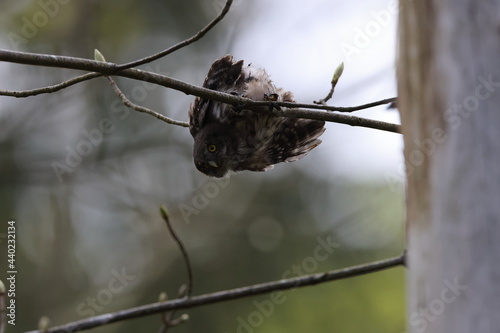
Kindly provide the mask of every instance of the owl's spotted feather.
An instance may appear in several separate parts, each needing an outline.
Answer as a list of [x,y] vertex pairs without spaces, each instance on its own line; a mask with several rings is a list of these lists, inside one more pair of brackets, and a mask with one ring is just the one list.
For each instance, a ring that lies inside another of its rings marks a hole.
[[[281,117],[265,114],[257,113],[250,110],[235,110],[234,106],[205,99],[196,98],[189,112],[189,122],[190,132],[194,138],[193,154],[195,165],[199,171],[214,177],[223,177],[229,170],[238,171],[248,170],[253,171],[265,171],[271,169],[273,165],[282,162],[292,162],[304,157],[309,151],[321,143],[319,137],[325,130],[323,121]],[[273,100],[277,101],[294,102],[293,94],[275,87],[266,72],[262,69],[249,66],[243,66],[243,61],[234,61],[232,55],[227,55],[213,62],[203,85],[206,88],[249,98],[256,101]]]

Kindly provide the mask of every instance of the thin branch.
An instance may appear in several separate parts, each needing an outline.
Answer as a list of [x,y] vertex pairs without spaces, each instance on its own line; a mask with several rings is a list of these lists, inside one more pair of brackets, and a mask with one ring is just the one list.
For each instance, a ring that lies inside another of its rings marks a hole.
[[[98,61],[82,58],[49,55],[5,50],[0,49],[0,61],[32,65],[36,65],[92,71],[97,73],[89,73],[63,82],[57,85],[30,90],[22,91],[16,91],[0,90],[0,95],[15,97],[26,97],[43,93],[50,93],[67,87],[74,84],[103,75],[111,75],[119,65],[113,63]],[[227,96],[223,99],[218,99],[221,95],[217,96],[210,94],[211,90],[189,84],[175,79],[150,72],[138,70],[135,71],[142,73],[147,77],[140,78],[136,73],[132,74],[135,70],[128,71],[124,69],[125,73],[115,73],[115,75],[155,83],[160,85],[204,98],[212,98],[215,100],[232,104],[244,104],[244,106],[249,106],[249,102],[254,106],[258,106],[269,107],[269,101],[258,102],[232,95],[220,93]],[[340,107],[323,105],[282,102],[274,102],[275,106],[314,109],[330,111],[347,112],[352,112],[377,106],[392,103],[396,101],[396,97],[393,97],[353,107]]]
[[169,312],[170,313],[167,313],[166,317],[162,319],[162,327],[160,327],[159,332],[160,333],[164,333],[169,329],[178,326],[183,323],[187,321],[189,319],[189,315],[187,314],[183,314],[180,316],[176,318]]
[[[0,95],[11,97],[22,98],[38,95],[38,94],[51,93],[61,90],[75,84],[91,79],[102,76],[100,73],[87,73],[52,86],[48,86],[31,90],[18,91],[4,90],[0,90]],[[381,105],[392,104],[398,99],[396,97],[392,97],[361,105],[352,107],[342,107],[302,103],[280,102],[273,102],[273,105],[288,108],[303,108],[348,113],[370,108]],[[233,99],[246,106],[248,106],[248,100],[231,95]],[[260,102],[256,101],[252,101],[251,106],[269,106],[269,102],[265,101]],[[193,91],[192,95],[198,96],[197,92]],[[174,87],[173,86],[172,89],[180,90]],[[235,104],[238,102],[232,102]]]
[[[352,126],[356,126],[375,129],[395,133],[401,133],[400,125],[386,122],[353,116],[350,116],[328,112],[324,112],[301,109],[285,109],[279,110],[273,109],[273,114],[283,117],[292,117],[308,119],[312,119],[344,124]],[[248,108],[252,109],[254,108],[250,107]]]
[[344,110],[338,110],[336,111],[343,112],[351,112],[359,110],[364,109],[366,109],[381,105],[396,103],[397,97],[391,97],[393,98],[388,98],[381,100],[364,104],[356,107],[353,107],[358,109],[354,110],[352,109],[354,108],[346,107],[342,109]]
[[[373,102],[357,106],[351,107],[341,107],[324,105],[310,104],[299,103],[285,102],[272,102],[272,105],[281,107],[290,108],[301,108],[321,110],[330,111],[335,111],[345,113],[349,113],[366,109],[381,105],[389,104],[395,101],[396,97],[388,98]],[[269,106],[269,101],[251,101],[250,106],[259,107]],[[248,103],[244,99],[243,106],[248,107]]]
[[326,97],[318,101],[313,101],[313,103],[321,105],[326,105],[327,102],[332,98],[334,91],[339,79],[341,76],[343,72],[344,68],[344,63],[342,62],[336,69],[332,78],[331,83],[331,88],[329,92]]
[[[189,314],[184,314],[174,319],[176,311],[175,309],[171,311],[162,312],[161,317],[162,325],[159,330],[159,333],[164,333],[170,328],[177,326],[183,323],[189,319]],[[179,299],[186,296],[187,287],[183,284],[179,289],[177,298]],[[159,300],[161,302],[167,301],[169,296],[163,291],[160,295]]]
[[[331,111],[335,111],[345,113],[349,113],[366,109],[381,105],[389,104],[395,101],[396,97],[388,98],[373,102],[357,106],[351,107],[342,107],[323,105],[289,102],[271,102],[272,106],[290,108],[300,108],[320,110]],[[241,108],[248,108],[255,107],[262,108],[266,107],[269,108],[270,102],[268,101],[255,101],[231,95],[236,98],[234,99],[240,100],[240,104],[237,105]],[[227,102],[230,104],[236,104],[234,103]]]
[[225,5],[220,14],[201,30],[193,36],[177,44],[172,46],[165,50],[153,55],[127,63],[117,66],[118,70],[136,67],[143,64],[151,62],[174,52],[195,42],[200,39],[218,23],[223,19],[228,12],[232,4],[233,0],[227,0]]
[[0,95],[8,96],[11,97],[22,98],[39,95],[39,94],[52,93],[63,89],[78,83],[98,77],[103,75],[99,73],[87,73],[68,80],[55,85],[29,90],[19,91],[4,90],[0,90]]
[[182,242],[175,232],[171,225],[167,209],[161,204],[160,209],[161,215],[165,222],[171,235],[174,239],[178,246],[184,258],[185,263],[187,267],[188,277],[188,285],[187,289],[186,294],[188,298],[192,296],[193,282],[193,277],[192,268],[190,262],[189,257],[185,248]]
[[[338,270],[286,279],[239,288],[191,297],[192,298],[178,299],[165,302],[150,304],[138,307],[101,315],[60,326],[51,328],[47,333],[60,333],[81,331],[128,319],[149,315],[175,309],[189,308],[252,296],[260,295],[276,291],[293,289],[361,275],[372,273],[394,267],[404,265],[405,259],[404,253],[400,256],[384,260]],[[36,333],[36,331],[28,332],[29,333]]]
[[[75,69],[98,72],[104,75],[116,75],[157,84],[192,95],[225,103],[260,112],[269,112],[269,101],[258,102],[250,99],[200,87],[169,77],[154,73],[137,69],[126,69],[117,71],[117,64],[80,58],[29,53],[6,50],[0,50],[0,61],[7,61],[16,63]],[[299,117],[309,119],[315,119],[377,129],[391,132],[400,133],[400,125],[356,117],[350,117],[333,113],[319,112],[298,109],[294,110],[278,110],[272,111],[284,117]],[[386,103],[387,99],[355,107],[345,108],[307,104],[285,103],[272,102],[275,106],[292,107],[303,107],[333,111],[350,112]]]
[[[121,91],[111,77],[106,76],[115,92],[120,98],[124,104],[140,112],[143,112],[151,115],[167,123],[185,127],[190,127],[187,122],[178,121],[165,116],[157,112],[142,106],[136,104],[130,101]],[[336,115],[336,122],[354,126],[363,126],[363,127],[379,129],[398,133],[399,129],[391,124],[359,117],[350,116]],[[330,116],[329,113],[321,112],[308,112],[308,110],[294,109],[281,110],[280,108],[272,111],[276,116],[292,116],[304,118],[329,121]],[[391,99],[370,103],[370,107],[373,106],[389,103],[393,100]],[[284,104],[294,106],[298,105],[293,103],[276,103],[277,105]],[[317,105],[299,104],[305,106],[311,106],[315,107]],[[268,103],[264,103],[261,105],[265,106]],[[355,106],[350,109],[356,108]]]
[[[134,61],[116,66],[116,70],[120,70],[138,66],[147,63],[151,62],[172,53],[197,41],[200,39],[217,24],[223,19],[231,7],[233,0],[227,0],[225,5],[220,14],[201,30],[193,36],[178,43],[159,53]],[[33,96],[45,93],[51,93],[81,82],[102,76],[104,74],[95,72],[93,73],[88,73],[68,80],[56,85],[39,88],[30,90],[20,91],[0,90],[0,95],[1,95],[19,98]]]
[[155,117],[158,119],[170,124],[184,127],[188,127],[189,125],[188,123],[172,119],[161,114],[148,108],[138,105],[132,102],[124,95],[115,82],[110,76],[106,76],[106,78],[119,98],[121,99],[123,104],[137,111],[141,112],[146,113]]

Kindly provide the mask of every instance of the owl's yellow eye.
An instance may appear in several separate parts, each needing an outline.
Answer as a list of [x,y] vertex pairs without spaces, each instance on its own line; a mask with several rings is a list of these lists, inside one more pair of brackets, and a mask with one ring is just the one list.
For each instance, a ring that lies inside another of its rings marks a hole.
[[213,145],[209,145],[208,148],[209,152],[214,152],[218,149],[217,148],[216,146],[212,144]]

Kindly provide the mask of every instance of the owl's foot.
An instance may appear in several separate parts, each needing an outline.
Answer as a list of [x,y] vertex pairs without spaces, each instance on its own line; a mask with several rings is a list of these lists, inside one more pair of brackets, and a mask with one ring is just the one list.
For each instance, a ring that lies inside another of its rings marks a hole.
[[265,101],[269,101],[269,111],[272,113],[274,109],[278,110],[279,112],[281,109],[279,105],[277,105],[277,104],[279,97],[279,95],[275,93],[271,93],[273,94],[264,94],[264,99]]
[[279,95],[275,93],[271,93],[273,94],[264,94],[264,100],[269,101],[278,101]]
[[270,103],[269,101],[269,112],[271,113],[275,113],[272,111],[277,110],[275,111],[280,111],[282,110],[280,106],[275,102],[271,101]]

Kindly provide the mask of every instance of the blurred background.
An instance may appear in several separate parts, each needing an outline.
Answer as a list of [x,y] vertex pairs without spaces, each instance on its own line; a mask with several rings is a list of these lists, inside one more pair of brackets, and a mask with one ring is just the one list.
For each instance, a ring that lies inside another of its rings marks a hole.
[[[123,107],[105,80],[100,77],[58,92],[20,99],[0,96],[0,279],[6,280],[6,221],[17,221],[17,318],[15,331],[36,329],[39,317],[46,315],[57,325],[156,301],[163,290],[173,299],[180,285],[187,282],[185,265],[158,212],[160,203],[170,210],[173,224],[188,251],[194,268],[194,295],[340,268],[398,255],[404,248],[404,198],[402,168],[402,138],[396,134],[328,122],[322,145],[298,162],[278,165],[267,173],[242,172],[224,180],[213,180],[198,172],[191,161],[192,139],[187,129],[167,124]],[[324,97],[329,92],[331,76],[340,61],[346,65],[330,105],[353,106],[395,96],[395,50],[397,2],[385,0],[334,1],[236,0],[226,18],[199,42],[141,68],[201,85],[211,63],[226,53],[267,69],[276,84],[294,92],[298,102],[309,103]],[[0,5],[0,48],[14,50],[91,58],[96,47],[110,62],[123,63],[155,53],[196,33],[220,12],[225,0],[153,0],[65,1],[1,0]],[[397,268],[378,273],[286,292],[271,311],[263,311],[261,305],[272,299],[270,294],[186,310],[191,319],[174,330],[178,332],[401,332],[405,330],[404,269]],[[116,78],[117,83],[132,101],[184,122],[193,96],[136,81]],[[52,85],[83,73],[78,71],[1,63],[0,68],[0,89],[23,90]],[[91,332],[156,332],[161,325],[160,317],[156,315],[100,327]],[[399,123],[398,112],[382,107],[357,112],[358,116]]]

